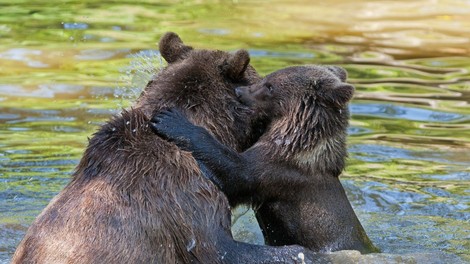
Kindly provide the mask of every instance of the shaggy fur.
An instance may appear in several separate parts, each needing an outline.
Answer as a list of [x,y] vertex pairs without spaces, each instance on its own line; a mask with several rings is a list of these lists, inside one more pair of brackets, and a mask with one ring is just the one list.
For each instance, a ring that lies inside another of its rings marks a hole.
[[308,261],[313,257],[301,247],[271,247],[250,245],[233,241],[230,232],[230,208],[225,195],[204,176],[191,154],[160,138],[149,127],[149,117],[160,109],[168,107],[179,107],[195,123],[205,128],[220,141],[234,149],[241,150],[252,143],[252,121],[253,111],[238,102],[234,92],[235,86],[251,84],[260,79],[250,65],[247,51],[241,50],[233,54],[221,51],[195,50],[183,44],[176,34],[168,33],[160,40],[160,53],[170,63],[147,86],[133,108],[124,111],[99,128],[90,140],[87,148],[73,175],[73,179],[50,203],[32,224],[16,251],[12,263],[249,263],[300,262],[299,253],[305,252]]
[[269,127],[256,144],[246,151],[240,154],[213,139],[205,130],[190,123],[176,110],[165,111],[153,117],[153,126],[156,132],[170,139],[181,147],[192,151],[196,159],[213,171],[212,179],[227,195],[232,205],[243,203],[252,203],[267,243],[271,245],[281,245],[298,244],[320,252],[348,249],[356,249],[362,252],[373,252],[378,250],[371,243],[355,214],[348,200],[338,177],[344,168],[347,154],[346,141],[349,116],[347,104],[353,95],[354,87],[346,83],[346,73],[342,68],[331,66],[298,66],[280,70],[269,75],[260,82],[247,87],[236,88],[238,98],[248,106],[258,107],[259,112],[271,118]]

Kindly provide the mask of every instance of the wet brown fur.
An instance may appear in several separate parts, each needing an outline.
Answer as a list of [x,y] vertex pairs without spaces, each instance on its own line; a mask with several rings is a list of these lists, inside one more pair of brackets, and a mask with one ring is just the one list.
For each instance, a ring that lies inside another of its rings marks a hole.
[[357,249],[364,253],[377,251],[370,241],[355,214],[348,200],[338,177],[344,168],[347,155],[346,140],[349,117],[348,104],[354,94],[354,87],[346,83],[346,72],[342,68],[331,66],[310,66],[290,67],[274,72],[261,81],[250,86],[237,88],[236,92],[242,102],[257,109],[259,113],[272,120],[266,131],[254,145],[244,152],[239,154],[216,141],[202,129],[191,124],[175,111],[170,111],[154,116],[154,128],[157,133],[164,135],[180,146],[193,152],[193,155],[214,173],[211,179],[226,193],[231,204],[249,203],[253,205],[267,244],[272,245],[283,245],[298,244],[320,252],[348,249]]
[[[347,73],[339,67],[325,66],[299,66],[284,69],[269,75],[261,83],[251,86],[270,85],[272,90],[270,97],[271,106],[268,112],[276,114],[266,132],[255,145],[244,153],[248,157],[255,159],[254,169],[260,177],[252,181],[256,189],[252,198],[257,218],[265,235],[268,244],[273,245],[300,244],[314,250],[323,252],[350,249],[355,249],[365,253],[378,251],[370,241],[355,214],[349,202],[338,178],[344,168],[347,155],[346,139],[349,117],[348,102],[353,97],[354,88],[345,82]],[[272,168],[268,171],[262,168]]]
[[[239,150],[251,144],[251,121],[252,111],[237,101],[233,90],[236,86],[250,84],[260,79],[249,63],[248,53],[242,50],[232,54],[221,51],[195,50],[183,44],[175,33],[167,33],[160,42],[160,51],[169,64],[147,86],[134,106],[111,119],[94,134],[70,182],[50,203],[32,224],[15,252],[12,263],[221,263],[269,263],[278,252],[269,248],[253,247],[232,241],[230,233],[230,208],[226,197],[209,181],[205,178],[191,154],[160,138],[149,129],[148,122],[153,113],[167,107],[179,107],[195,123],[207,128],[212,134],[225,144]],[[300,248],[279,248],[282,257],[296,255]],[[259,259],[251,259],[242,254],[253,249]],[[255,252],[260,248],[266,251]]]

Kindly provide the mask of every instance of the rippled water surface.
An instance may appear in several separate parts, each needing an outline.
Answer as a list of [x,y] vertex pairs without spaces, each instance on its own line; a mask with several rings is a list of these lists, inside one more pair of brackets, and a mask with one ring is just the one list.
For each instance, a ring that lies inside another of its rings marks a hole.
[[[87,137],[114,112],[129,105],[155,69],[162,66],[155,44],[163,32],[176,31],[186,43],[196,47],[227,50],[249,49],[255,67],[264,75],[285,66],[300,64],[333,64],[345,67],[358,90],[351,106],[352,116],[349,141],[350,159],[342,179],[351,201],[371,239],[386,253],[401,254],[416,254],[440,251],[459,258],[463,262],[470,262],[470,61],[470,4],[469,0],[377,1],[336,0],[313,4],[309,1],[90,1],[21,1],[0,1],[0,263],[8,261],[29,225],[50,200],[67,182],[87,143]],[[243,217],[235,223],[235,237],[247,241],[263,243],[254,219]]]

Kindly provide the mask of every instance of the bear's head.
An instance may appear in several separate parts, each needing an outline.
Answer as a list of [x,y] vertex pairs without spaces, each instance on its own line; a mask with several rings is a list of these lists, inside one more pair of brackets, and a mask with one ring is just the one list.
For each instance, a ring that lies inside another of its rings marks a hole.
[[[354,87],[346,82],[347,74],[344,69],[334,66],[320,66],[306,65],[290,67],[271,73],[261,81],[250,86],[238,87],[236,91],[240,101],[258,110],[256,115],[263,115],[270,123],[265,134],[261,137],[260,142],[269,142],[264,146],[270,146],[267,151],[273,152],[275,156],[285,160],[291,157],[299,162],[307,164],[319,171],[329,171],[338,176],[344,166],[344,161],[347,154],[346,143],[347,129],[349,122],[348,102],[352,99],[354,92]],[[317,162],[322,159],[329,162]]]
[[284,115],[289,111],[299,106],[303,103],[310,108],[314,105],[333,111],[344,110],[354,94],[354,87],[346,83],[347,73],[343,68],[335,66],[327,66],[306,65],[302,66],[295,66],[282,69],[268,75],[261,81],[250,86],[236,87],[236,93],[240,101],[249,106],[256,108],[260,111],[273,117]]
[[162,37],[159,43],[160,54],[169,64],[151,80],[140,96],[134,108],[142,108],[148,117],[166,107],[178,107],[195,124],[205,127],[219,139],[226,144],[239,149],[240,143],[249,140],[243,147],[253,143],[251,137],[255,138],[252,132],[252,126],[256,117],[251,109],[237,100],[234,89],[239,86],[250,85],[261,79],[250,63],[250,58],[247,50],[239,50],[232,53],[216,50],[195,49],[184,44],[177,34],[169,32]]

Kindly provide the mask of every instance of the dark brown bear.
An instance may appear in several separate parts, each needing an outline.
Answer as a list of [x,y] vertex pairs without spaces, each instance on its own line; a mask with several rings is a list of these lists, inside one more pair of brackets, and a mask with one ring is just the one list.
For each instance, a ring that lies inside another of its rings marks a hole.
[[342,68],[331,66],[297,66],[280,70],[269,75],[260,82],[250,86],[237,88],[240,100],[249,106],[257,106],[262,113],[271,117],[271,124],[256,144],[243,153],[239,154],[227,145],[221,144],[200,127],[195,126],[187,121],[176,109],[164,111],[153,118],[153,126],[156,132],[175,142],[181,147],[193,152],[196,159],[213,172],[212,179],[226,193],[231,204],[252,203],[267,244],[272,245],[282,245],[299,244],[316,251],[325,252],[346,249],[355,249],[364,253],[377,251],[369,239],[351,207],[338,177],[344,168],[347,154],[346,142],[349,114],[347,105],[354,93],[354,87],[345,83],[347,74]]
[[134,107],[114,117],[100,128],[91,139],[70,183],[56,196],[32,224],[16,251],[12,263],[270,263],[279,262],[296,263],[301,252],[310,260],[312,255],[299,246],[285,247],[274,247],[250,245],[234,241],[230,233],[230,208],[225,195],[203,176],[201,170],[191,154],[155,135],[148,126],[149,117],[162,108],[179,107],[195,123],[206,128],[224,144],[238,150],[250,143],[252,111],[238,102],[234,90],[235,86],[248,85],[260,79],[249,63],[249,54],[242,49],[233,54],[221,51],[195,50],[183,44],[180,38],[174,33],[168,33],[160,40],[160,52],[169,64],[147,86]]

